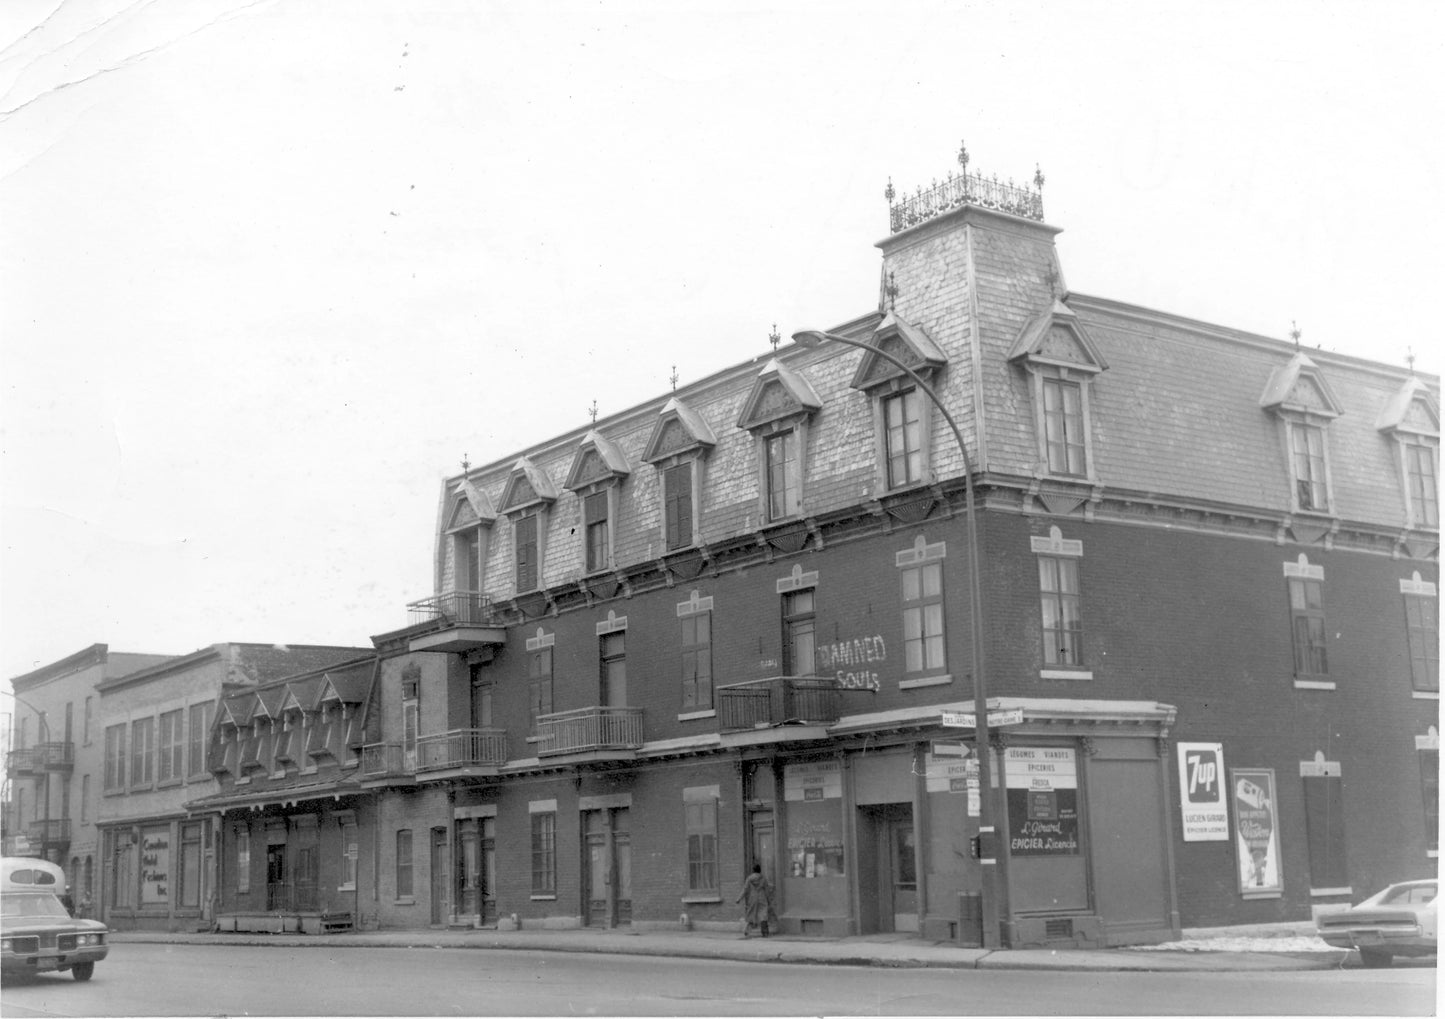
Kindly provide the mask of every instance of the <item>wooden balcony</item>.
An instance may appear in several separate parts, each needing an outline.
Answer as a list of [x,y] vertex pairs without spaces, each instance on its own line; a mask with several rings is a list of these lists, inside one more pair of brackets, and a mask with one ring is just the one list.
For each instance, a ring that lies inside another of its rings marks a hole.
[[28,838],[31,844],[37,846],[47,844],[52,847],[69,845],[71,838],[71,820],[67,818],[53,818],[49,820],[36,820],[31,822],[28,829]]
[[409,762],[400,742],[367,744],[362,747],[361,760],[361,778],[363,785],[372,787],[393,784],[411,784],[415,771],[414,759]]
[[570,711],[537,716],[537,753],[539,758],[582,753],[601,753],[632,755],[643,744],[643,708],[594,706]]
[[724,733],[771,729],[785,726],[823,728],[837,721],[839,714],[839,687],[836,680],[829,678],[780,676],[751,682],[720,687],[715,691],[720,732]]
[[409,625],[429,628],[410,639],[409,650],[460,653],[505,643],[505,630],[493,608],[490,595],[472,591],[449,591],[408,604]]
[[507,759],[506,730],[492,728],[460,729],[434,735],[420,737],[417,741],[415,756],[415,770],[419,779],[430,779],[495,775]]

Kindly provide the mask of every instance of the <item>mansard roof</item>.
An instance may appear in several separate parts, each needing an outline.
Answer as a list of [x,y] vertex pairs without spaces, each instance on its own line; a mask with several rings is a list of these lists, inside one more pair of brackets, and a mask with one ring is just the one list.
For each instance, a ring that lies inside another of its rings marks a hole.
[[717,445],[717,437],[702,416],[676,397],[671,397],[663,407],[646,446],[642,458],[646,463],[654,463],[676,454],[698,450],[705,451]]
[[[926,378],[931,373],[943,367],[947,362],[947,356],[923,329],[889,311],[875,327],[871,343]],[[852,388],[868,390],[907,375],[895,363],[871,350],[866,349],[851,382]]]
[[564,486],[568,491],[575,491],[599,482],[618,481],[630,473],[630,466],[617,445],[593,429],[587,432],[580,442]]
[[500,506],[502,513],[511,513],[554,502],[558,496],[557,487],[548,474],[524,455],[514,465],[503,492]]
[[1286,364],[1275,369],[1270,375],[1259,405],[1267,410],[1304,412],[1330,417],[1338,417],[1342,412],[1342,407],[1317,365],[1302,351],[1296,353]]
[[1088,332],[1063,299],[1055,298],[1051,306],[1033,317],[1022,327],[1006,357],[1011,362],[1024,359],[1034,363],[1050,364],[1090,372],[1097,372],[1107,369],[1108,365]]
[[271,687],[261,688],[256,691],[257,703],[254,713],[260,715],[271,718],[276,718],[280,717],[283,702],[285,698],[285,688],[273,686]]
[[345,704],[359,704],[365,701],[370,690],[373,661],[367,660],[350,667],[334,670],[328,670],[322,677],[315,701],[316,706],[327,700],[336,699]]
[[1382,410],[1376,423],[1376,430],[1389,433],[1399,432],[1439,437],[1439,407],[1426,385],[1417,377],[1412,375],[1391,398]]
[[811,415],[823,405],[813,387],[802,375],[773,358],[763,367],[743,405],[737,424],[739,428],[750,430],[762,427],[784,419]]

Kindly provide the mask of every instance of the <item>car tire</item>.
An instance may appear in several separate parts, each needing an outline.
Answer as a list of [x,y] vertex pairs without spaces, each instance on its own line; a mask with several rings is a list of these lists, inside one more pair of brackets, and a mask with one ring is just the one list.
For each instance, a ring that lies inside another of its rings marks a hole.
[[1391,965],[1392,957],[1390,953],[1372,950],[1360,949],[1359,953],[1362,964],[1365,968],[1386,968]]
[[83,982],[90,980],[93,975],[95,966],[95,962],[86,962],[74,965],[71,969],[72,976],[77,981]]

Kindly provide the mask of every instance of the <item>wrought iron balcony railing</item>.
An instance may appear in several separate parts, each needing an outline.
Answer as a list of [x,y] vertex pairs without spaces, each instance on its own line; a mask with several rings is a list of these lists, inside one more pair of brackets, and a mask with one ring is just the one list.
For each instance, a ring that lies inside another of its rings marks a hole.
[[965,173],[957,175],[951,173],[944,181],[934,181],[929,188],[918,187],[913,195],[900,196],[896,201],[891,181],[885,194],[889,202],[891,232],[897,233],[966,205],[991,209],[1038,221],[1043,221],[1042,193],[1043,174],[1036,174],[1034,181],[1038,190],[1009,181],[1001,181],[996,177]]
[[634,750],[641,747],[643,740],[643,708],[594,706],[570,711],[537,716],[538,757],[597,750]]
[[449,591],[408,604],[409,625],[413,626],[431,622],[439,622],[449,625],[497,625],[490,595],[481,592],[465,591]]
[[506,730],[491,728],[478,729],[461,729],[419,738],[416,749],[416,770],[419,774],[471,767],[497,767],[506,762]]
[[7,772],[12,775],[34,774],[39,769],[35,747],[10,750],[7,754],[6,761]]
[[825,725],[837,721],[839,714],[839,686],[836,680],[829,678],[779,676],[751,682],[719,687],[716,694],[719,729],[723,731],[735,731],[791,724]]
[[361,757],[361,774],[363,778],[381,778],[395,776],[406,776],[414,774],[415,770],[414,760],[409,761],[400,743],[377,743],[363,745]]
[[71,839],[71,820],[67,818],[52,818],[47,821],[43,819],[32,821],[29,826],[28,835],[30,842],[35,844],[44,843],[54,844],[61,843],[68,843]]
[[72,771],[74,766],[74,743],[67,741],[51,741],[37,744],[34,749],[36,756],[36,767],[42,770],[53,771]]

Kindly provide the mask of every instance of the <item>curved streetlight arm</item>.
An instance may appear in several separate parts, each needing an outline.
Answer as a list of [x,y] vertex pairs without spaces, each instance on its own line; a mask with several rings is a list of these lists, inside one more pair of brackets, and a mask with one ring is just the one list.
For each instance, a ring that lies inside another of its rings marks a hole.
[[886,360],[905,373],[945,419],[958,444],[964,467],[970,598],[971,602],[970,619],[976,747],[978,759],[980,791],[979,831],[989,837],[980,839],[980,864],[984,866],[985,947],[998,947],[998,911],[990,877],[996,862],[996,828],[993,822],[987,693],[982,642],[980,569],[972,463],[961,429],[936,392],[913,368],[891,353],[872,343],[824,331],[804,330],[791,334],[795,344],[810,348],[818,347],[827,342],[834,342],[868,351]]

